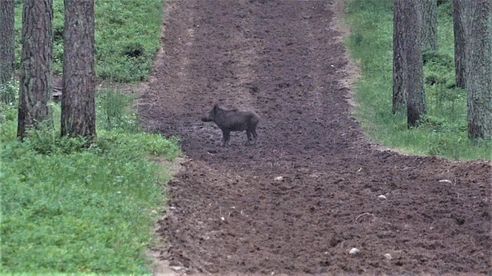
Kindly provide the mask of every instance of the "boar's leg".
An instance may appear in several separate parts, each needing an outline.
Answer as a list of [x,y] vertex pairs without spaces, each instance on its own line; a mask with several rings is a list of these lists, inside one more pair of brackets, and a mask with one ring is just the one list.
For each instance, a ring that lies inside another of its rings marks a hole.
[[230,131],[226,130],[222,130],[223,134],[223,145],[224,147],[228,145],[230,138]]
[[246,145],[250,145],[252,140],[252,132],[248,129],[246,130],[247,140]]
[[256,144],[257,139],[257,135],[256,130],[254,127],[251,131],[252,134],[254,139],[254,144]]

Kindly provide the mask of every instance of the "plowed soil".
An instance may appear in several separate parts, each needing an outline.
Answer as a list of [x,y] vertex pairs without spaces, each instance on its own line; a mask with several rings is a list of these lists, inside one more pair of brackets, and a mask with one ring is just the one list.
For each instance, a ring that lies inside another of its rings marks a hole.
[[[175,0],[167,2],[163,50],[157,57],[156,66],[147,91],[140,101],[139,109],[143,124],[150,131],[181,137],[184,151],[189,158],[181,172],[169,186],[169,210],[158,231],[169,245],[160,252],[172,265],[185,267],[188,271],[223,274],[236,273],[274,274],[333,273],[472,273],[491,273],[491,205],[490,164],[485,162],[452,162],[430,157],[415,157],[379,150],[367,140],[351,114],[347,81],[350,77],[345,48],[335,27],[333,0]],[[199,119],[216,103],[254,110],[262,117],[258,129],[259,140],[257,146],[245,146],[245,133],[233,133],[230,147],[220,147],[221,131],[216,127]],[[361,251],[357,254],[347,253],[354,247]]]

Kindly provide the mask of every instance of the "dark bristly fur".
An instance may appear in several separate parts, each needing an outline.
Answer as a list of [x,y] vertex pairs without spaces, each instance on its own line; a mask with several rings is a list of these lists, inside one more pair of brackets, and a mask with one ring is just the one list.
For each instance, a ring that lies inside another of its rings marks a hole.
[[259,121],[259,116],[255,113],[251,111],[243,111],[236,109],[227,110],[222,108],[217,104],[213,108],[208,114],[208,116],[203,117],[201,121],[208,122],[215,122],[218,127],[222,130],[223,136],[223,146],[227,146],[230,140],[230,131],[246,131],[247,139],[248,139],[247,144],[249,144],[253,141],[255,144],[257,139],[256,127]]

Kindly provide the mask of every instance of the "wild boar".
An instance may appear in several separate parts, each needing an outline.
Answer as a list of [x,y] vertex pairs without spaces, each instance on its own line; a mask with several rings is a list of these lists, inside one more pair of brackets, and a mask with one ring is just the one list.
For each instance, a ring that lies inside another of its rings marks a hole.
[[257,139],[256,127],[259,121],[259,116],[255,113],[251,111],[242,111],[237,109],[233,109],[229,110],[221,108],[218,104],[215,104],[212,110],[208,114],[207,116],[202,117],[201,121],[208,122],[213,122],[222,130],[223,138],[223,146],[228,146],[230,139],[230,131],[246,131],[247,139],[246,145],[250,145],[253,140],[255,144]]

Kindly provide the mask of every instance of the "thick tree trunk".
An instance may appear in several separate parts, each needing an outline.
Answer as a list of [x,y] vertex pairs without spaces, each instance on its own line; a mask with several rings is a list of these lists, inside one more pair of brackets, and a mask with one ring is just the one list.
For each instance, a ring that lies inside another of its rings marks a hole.
[[96,81],[95,76],[95,5],[94,0],[65,0],[64,55],[62,109],[61,134],[65,136],[79,136],[87,138],[92,141],[96,136],[95,92]]
[[404,27],[402,31],[404,40],[403,55],[406,61],[405,72],[404,89],[407,94],[407,119],[408,127],[416,127],[426,112],[425,96],[423,78],[423,64],[421,48],[421,44],[422,16],[421,16],[419,0],[405,0],[403,5],[405,13],[404,18]]
[[51,116],[48,103],[52,87],[52,20],[53,16],[52,11],[52,0],[25,0],[23,11],[22,44],[22,65],[20,71],[20,97],[18,117],[18,135],[22,140],[26,135],[27,129],[38,126],[45,121],[49,121]]
[[469,137],[476,138],[492,139],[492,5],[491,0],[474,0],[473,17],[469,45],[470,48],[468,64],[472,73],[468,75],[466,82],[466,88],[468,92],[468,123]]
[[406,92],[404,89],[403,81],[404,79],[405,58],[403,56],[404,51],[403,50],[403,27],[404,29],[403,20],[404,12],[403,8],[404,0],[394,0],[394,20],[393,43],[393,83],[392,112],[395,113],[404,111],[406,107]]
[[[14,23],[15,17],[15,4],[14,0],[0,0],[0,73],[0,87],[4,85],[10,81],[14,78],[15,66],[15,27]],[[6,103],[12,102],[13,100],[9,95],[2,93],[0,96],[0,100]]]
[[421,118],[426,112],[424,87],[423,84],[423,64],[421,52],[421,45],[422,17],[421,13],[422,5],[418,0],[395,0],[394,11],[394,36],[393,45],[394,49],[393,70],[393,113],[407,109],[408,127],[416,126]]
[[437,50],[438,46],[437,41],[437,30],[438,26],[437,17],[437,0],[419,0],[421,9],[422,17],[422,32],[421,43],[423,51],[427,50],[431,50],[433,51]]
[[468,45],[470,38],[470,33],[472,14],[473,0],[453,0],[453,11],[454,33],[455,55],[455,65],[456,85],[462,89],[466,89],[466,82],[470,70],[466,63],[468,59],[466,55],[469,55],[469,49]]

